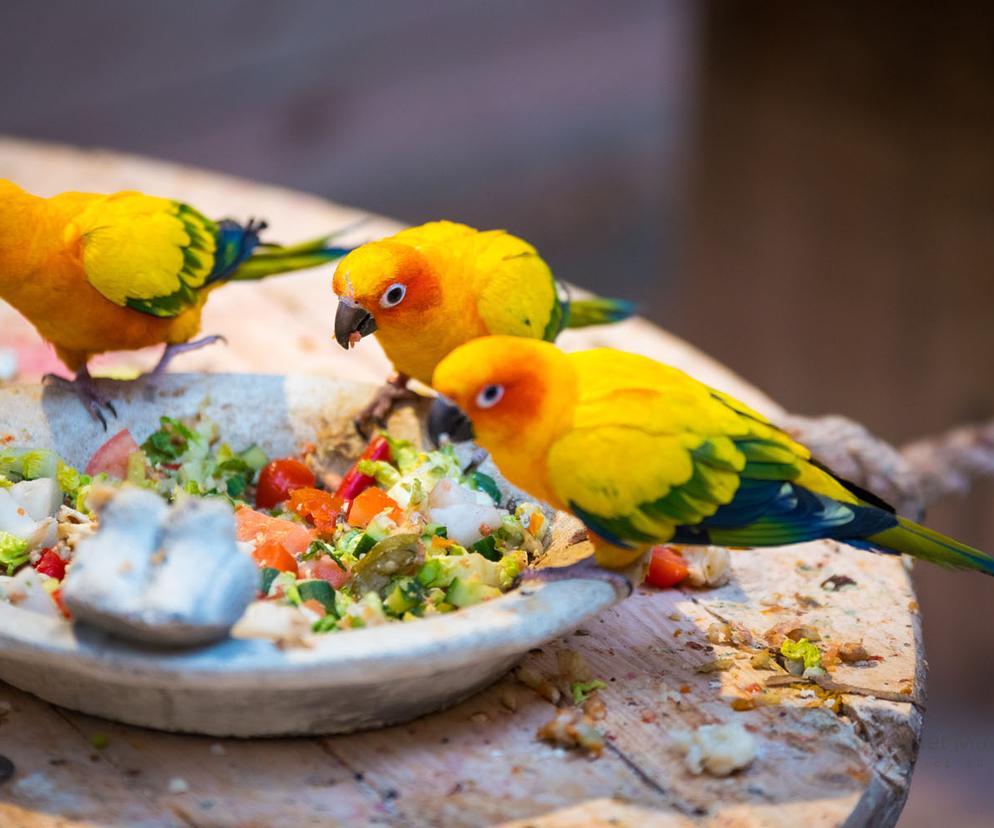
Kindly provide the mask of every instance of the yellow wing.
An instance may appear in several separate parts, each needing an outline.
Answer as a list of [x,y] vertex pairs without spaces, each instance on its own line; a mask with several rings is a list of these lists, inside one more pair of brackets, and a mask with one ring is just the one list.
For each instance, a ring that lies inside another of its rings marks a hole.
[[[473,271],[478,297],[478,313],[491,334],[518,336],[539,339],[554,339],[562,313],[555,283],[551,270],[531,244],[504,231],[489,231],[480,234],[474,243],[473,257],[474,263]],[[551,336],[546,336],[551,327],[557,328]]]
[[580,394],[571,430],[553,445],[548,458],[548,479],[559,500],[577,514],[598,535],[619,546],[666,542],[680,527],[700,524],[727,504],[743,502],[743,481],[759,481],[762,496],[775,497],[781,482],[826,478],[825,494],[851,496],[827,474],[807,464],[808,451],[743,404],[700,383],[680,371],[645,358],[607,349],[568,355],[577,372]]
[[197,291],[204,286],[215,267],[217,225],[187,205],[135,192],[121,192],[94,200],[69,223],[65,232],[65,243],[78,246],[84,271],[89,282],[111,302],[157,316],[175,316],[198,301]]

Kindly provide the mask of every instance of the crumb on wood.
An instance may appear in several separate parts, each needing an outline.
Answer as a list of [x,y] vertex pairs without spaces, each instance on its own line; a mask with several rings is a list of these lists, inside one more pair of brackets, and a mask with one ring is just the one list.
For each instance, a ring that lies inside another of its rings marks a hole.
[[557,711],[555,716],[537,730],[538,739],[566,748],[583,750],[593,757],[601,756],[604,748],[604,739],[593,719],[576,709],[562,708]]

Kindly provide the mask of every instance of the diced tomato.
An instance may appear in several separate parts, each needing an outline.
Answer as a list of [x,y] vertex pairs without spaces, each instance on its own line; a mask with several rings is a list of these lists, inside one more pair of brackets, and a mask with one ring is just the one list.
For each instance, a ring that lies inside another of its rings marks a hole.
[[[358,471],[358,460],[344,476],[335,493],[339,497],[344,501],[354,500],[361,493],[375,484],[375,479]],[[388,441],[381,435],[377,435],[370,442],[359,459],[364,460],[390,460],[390,447]]]
[[39,573],[61,581],[65,577],[66,563],[53,548],[46,548],[33,568]]
[[303,553],[317,537],[317,532],[292,521],[272,517],[243,506],[236,511],[236,536],[239,541],[254,542],[257,546],[271,540],[277,541],[290,553],[294,555]]
[[365,528],[373,518],[386,510],[391,510],[390,517],[396,521],[402,519],[402,512],[396,502],[381,489],[376,487],[371,487],[362,492],[352,501],[348,514],[348,522],[354,527]]
[[299,567],[299,574],[301,578],[310,579],[320,579],[328,582],[336,589],[340,588],[348,579],[348,573],[339,566],[330,556],[324,555],[302,562]]
[[109,439],[97,449],[89,461],[85,469],[85,473],[92,476],[105,472],[109,477],[122,480],[126,479],[128,470],[128,461],[131,453],[141,450],[128,429],[124,429]]
[[268,567],[276,569],[281,572],[288,571],[296,574],[298,570],[298,563],[296,559],[282,544],[279,540],[272,539],[264,542],[255,549],[253,557],[259,567],[264,568]]
[[314,474],[304,463],[292,458],[282,458],[270,462],[260,472],[257,488],[256,501],[257,507],[269,509],[286,500],[294,490],[314,486],[316,479]]
[[344,511],[344,502],[336,495],[314,488],[303,488],[292,491],[288,503],[288,508],[315,526],[319,533],[331,533],[335,530],[338,516]]
[[71,618],[71,614],[63,602],[62,589],[61,588],[54,590],[51,594],[52,599],[62,615],[67,619]]
[[678,584],[687,578],[689,571],[684,559],[676,549],[668,546],[657,546],[652,549],[650,562],[645,582],[650,585],[659,588],[670,588]]

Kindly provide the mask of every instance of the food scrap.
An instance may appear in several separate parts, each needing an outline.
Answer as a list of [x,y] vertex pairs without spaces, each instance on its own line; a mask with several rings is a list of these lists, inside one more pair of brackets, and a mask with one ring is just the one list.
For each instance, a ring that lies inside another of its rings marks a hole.
[[685,732],[674,734],[679,747],[683,752],[687,770],[696,775],[706,772],[715,776],[724,777],[751,764],[756,754],[756,741],[739,723],[715,725],[704,725],[691,732]]
[[536,733],[539,739],[567,748],[583,749],[594,758],[600,756],[604,748],[604,739],[593,720],[583,712],[574,708],[560,708],[551,720],[540,727]]
[[607,686],[605,682],[596,679],[591,681],[581,682],[574,682],[570,685],[570,689],[574,705],[580,705],[584,704],[592,693]]

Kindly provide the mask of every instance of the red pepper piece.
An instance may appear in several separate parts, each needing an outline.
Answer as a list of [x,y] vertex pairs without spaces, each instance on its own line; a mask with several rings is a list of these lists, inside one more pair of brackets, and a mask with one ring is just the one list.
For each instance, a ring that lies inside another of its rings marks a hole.
[[[375,479],[358,471],[358,460],[347,472],[335,492],[336,496],[346,501],[351,501],[366,489],[375,484]],[[389,461],[391,453],[388,441],[381,435],[377,435],[371,441],[361,456],[359,460],[382,460]]]

